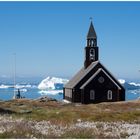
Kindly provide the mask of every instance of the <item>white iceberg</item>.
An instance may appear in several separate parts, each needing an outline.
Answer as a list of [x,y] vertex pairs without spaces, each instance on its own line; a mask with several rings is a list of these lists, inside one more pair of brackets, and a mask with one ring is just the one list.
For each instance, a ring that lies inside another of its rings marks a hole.
[[56,95],[60,93],[63,93],[63,90],[46,90],[48,91],[44,90],[42,90],[37,93],[40,93],[42,95]]
[[16,90],[17,89],[20,89],[26,87],[24,85],[20,85],[19,84],[15,85]]
[[15,87],[16,89],[29,88],[36,88],[36,86],[34,85],[28,84],[22,85],[24,84],[16,84]]
[[24,85],[16,84],[15,86],[13,85],[7,85],[1,84],[0,87],[0,89],[12,88],[15,87],[16,89],[29,88],[34,88],[36,86],[32,85],[34,86],[27,84],[28,85]]
[[70,80],[55,77],[48,77],[46,78],[40,82],[39,86],[38,84],[38,89],[43,90],[52,90],[56,89],[55,86],[55,84],[64,84],[68,82]]
[[10,87],[7,85],[2,84],[1,86],[0,84],[0,89],[6,89]]
[[123,79],[118,79],[118,80],[121,84],[125,84],[123,83],[127,82]]
[[130,90],[129,89],[130,93],[136,94],[140,94],[140,89],[135,89],[137,90]]
[[139,83],[131,82],[128,84],[136,86],[140,86],[140,84]]
[[[27,92],[27,89],[23,88],[22,87],[19,91],[24,93]],[[15,91],[18,92],[18,90]]]

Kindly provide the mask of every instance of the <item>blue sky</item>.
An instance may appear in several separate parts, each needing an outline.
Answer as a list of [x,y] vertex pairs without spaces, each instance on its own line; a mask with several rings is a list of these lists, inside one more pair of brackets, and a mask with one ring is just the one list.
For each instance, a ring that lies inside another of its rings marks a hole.
[[140,59],[140,2],[0,2],[0,62],[1,66],[0,71],[0,76],[8,77],[13,75],[13,68],[14,58],[13,53],[16,53],[17,60],[16,64],[17,76],[22,77],[45,77],[49,75],[52,76],[71,77],[84,65],[84,48],[86,44],[86,37],[90,23],[89,17],[93,17],[93,22],[98,38],[98,43],[100,54],[99,53],[100,60],[108,69],[114,75],[118,78],[140,79]]

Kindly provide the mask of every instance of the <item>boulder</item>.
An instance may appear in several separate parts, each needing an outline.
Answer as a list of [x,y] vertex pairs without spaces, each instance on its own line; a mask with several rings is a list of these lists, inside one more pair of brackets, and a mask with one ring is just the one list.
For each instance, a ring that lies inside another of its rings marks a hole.
[[40,99],[36,99],[40,102],[46,102],[53,101],[57,102],[57,100],[53,98],[50,98],[46,96],[42,97],[38,98]]

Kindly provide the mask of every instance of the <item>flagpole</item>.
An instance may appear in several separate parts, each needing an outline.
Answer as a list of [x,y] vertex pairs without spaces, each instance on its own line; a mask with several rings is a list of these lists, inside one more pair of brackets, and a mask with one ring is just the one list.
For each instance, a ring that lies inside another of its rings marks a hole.
[[13,99],[16,99],[16,53],[12,54],[14,55],[14,74],[13,72],[14,76],[14,80],[13,78],[14,82],[13,80],[14,84],[13,82],[14,86],[13,85],[14,89],[14,94]]

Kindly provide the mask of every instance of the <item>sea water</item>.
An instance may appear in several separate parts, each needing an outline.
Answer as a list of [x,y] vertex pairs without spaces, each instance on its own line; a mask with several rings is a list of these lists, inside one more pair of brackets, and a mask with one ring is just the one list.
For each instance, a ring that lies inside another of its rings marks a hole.
[[[55,77],[48,77],[44,79],[40,77],[41,78],[17,78],[16,81],[16,94],[18,93],[17,91],[19,88],[21,96],[26,98],[29,99],[36,99],[45,96],[47,96],[51,98],[55,98],[57,100],[63,100],[63,89],[64,83],[69,82],[67,81],[69,80]],[[12,79],[5,79],[0,78],[0,100],[10,100],[13,98],[14,94],[13,82]],[[125,99],[128,100],[135,100],[140,99],[140,86],[138,86],[139,84],[133,82],[133,85],[129,83],[124,80],[121,80],[121,82],[124,81],[122,82],[126,84],[122,86],[124,86],[126,90],[125,93]],[[127,90],[130,89],[132,90]]]
[[[53,94],[52,93],[51,89],[49,94],[49,91],[48,94],[44,94],[41,92],[40,91],[38,88],[28,88],[23,90],[21,89],[20,89],[21,91],[20,92],[21,96],[26,98],[29,99],[36,99],[40,97],[47,96],[51,98],[55,98],[57,100],[62,100],[63,98],[63,93],[58,92],[59,93]],[[14,88],[0,88],[0,100],[11,100],[13,98],[14,94]],[[17,90],[15,93],[17,94]],[[57,90],[55,91],[57,92]]]
[[[63,98],[63,91],[62,89],[60,90],[61,89],[57,90],[47,90],[42,91],[37,88],[37,85],[33,87],[32,86],[27,88],[19,89],[21,90],[20,92],[21,96],[26,98],[29,99],[36,99],[40,97],[47,96],[51,98],[55,98],[57,100],[62,100]],[[0,88],[0,100],[11,100],[13,98],[14,94],[14,88]],[[126,90],[126,100],[138,100],[136,99],[140,98],[140,89],[136,89],[138,90]],[[17,94],[17,91],[16,92]]]

